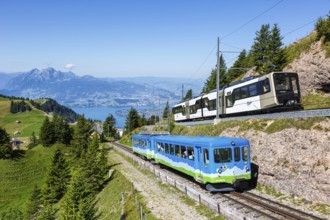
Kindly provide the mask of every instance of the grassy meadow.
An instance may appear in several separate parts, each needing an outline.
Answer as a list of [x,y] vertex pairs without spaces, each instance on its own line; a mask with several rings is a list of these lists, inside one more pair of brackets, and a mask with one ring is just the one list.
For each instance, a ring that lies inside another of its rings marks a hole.
[[[10,100],[5,98],[0,98],[0,127],[4,128],[11,137],[15,137],[20,139],[24,141],[28,140],[34,130],[34,132],[38,136],[40,128],[42,124],[45,117],[45,112],[34,108],[31,108],[34,110],[27,112],[14,114],[10,113]],[[22,134],[16,135],[13,134],[18,131]],[[22,123],[16,123],[16,121],[20,121]],[[29,103],[28,101],[25,102]]]
[[17,209],[23,211],[25,207],[26,202],[30,196],[35,184],[40,188],[44,185],[46,179],[48,167],[50,166],[52,155],[53,157],[54,148],[45,148],[40,145],[30,150],[20,152],[20,156],[10,160],[0,160],[0,186],[1,184],[0,193],[0,213],[7,209]]

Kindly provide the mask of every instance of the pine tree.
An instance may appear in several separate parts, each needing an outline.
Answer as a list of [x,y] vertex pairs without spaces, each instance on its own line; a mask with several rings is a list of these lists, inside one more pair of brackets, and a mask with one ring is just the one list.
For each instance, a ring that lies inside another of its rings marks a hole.
[[66,191],[70,181],[70,172],[68,164],[66,161],[62,152],[59,148],[57,148],[52,159],[52,163],[48,175],[47,180],[46,182],[47,186],[45,190],[44,197],[47,204],[53,204],[60,200],[62,198]]
[[326,43],[330,41],[330,14],[328,14],[326,19],[319,18],[315,25],[315,29],[317,33],[317,40],[320,40],[323,36],[324,38],[324,43]]
[[103,132],[104,132],[106,136],[113,137],[115,136],[116,130],[115,126],[116,120],[112,114],[109,114],[108,118],[107,116],[104,123],[103,124]]
[[269,44],[270,38],[270,30],[269,32],[270,25],[268,24],[264,24],[259,31],[256,32],[256,38],[254,39],[254,43],[252,46],[252,56],[255,63],[256,69],[257,71],[263,75],[267,73],[271,65],[272,65],[269,60],[269,48],[270,42]]
[[12,148],[10,144],[10,138],[8,134],[5,130],[0,127],[0,159],[10,158],[12,156],[13,152]]
[[169,110],[169,104],[167,100],[166,105],[163,112],[163,117],[162,115],[163,119],[167,119],[168,118]]
[[38,216],[37,220],[54,220],[56,219],[56,215],[57,209],[54,208],[53,205],[49,204],[47,204],[42,210],[40,214]]
[[267,70],[267,72],[277,71],[281,71],[283,68],[286,62],[285,49],[284,51],[282,40],[284,39],[283,38],[280,34],[280,30],[277,24],[275,24],[272,29],[271,32],[269,46],[269,59],[272,64],[273,64],[270,69]]
[[42,201],[41,198],[41,190],[35,185],[33,189],[32,193],[28,201],[26,209],[26,218],[29,219],[35,219],[37,215],[39,210],[41,210]]
[[57,142],[67,145],[69,145],[72,139],[72,131],[68,123],[64,118],[65,117],[61,116],[55,114],[53,120],[54,127],[55,133],[55,138]]
[[139,127],[140,127],[139,121],[140,117],[137,111],[133,108],[131,108],[126,119],[125,124],[125,130],[130,132]]
[[[228,72],[227,77],[228,83],[234,82],[234,81],[238,80],[239,77],[245,74],[246,70],[243,68],[251,68],[252,66],[249,62],[249,55],[248,55],[246,50],[243,50],[239,55],[237,60],[235,62],[231,68]],[[241,68],[243,69],[238,69]]]
[[189,89],[186,94],[184,98],[183,97],[183,101],[185,101],[191,99],[193,95],[192,94],[192,89]]
[[[211,74],[204,84],[203,90],[203,93],[207,93],[215,89],[216,89],[217,73],[217,68],[214,68],[211,72]],[[227,67],[222,55],[220,57],[220,73],[219,79],[220,77],[220,88],[221,88],[229,83],[226,77]]]
[[55,143],[55,133],[54,126],[52,122],[50,122],[48,117],[45,117],[43,124],[40,129],[40,135],[39,133],[40,139],[40,143],[45,146],[49,146]]
[[72,142],[73,152],[74,152],[76,157],[79,158],[80,158],[81,155],[86,152],[89,142],[90,135],[90,131],[92,127],[92,125],[83,117],[85,116],[79,116],[78,119],[77,124],[75,127],[73,135],[73,144]]

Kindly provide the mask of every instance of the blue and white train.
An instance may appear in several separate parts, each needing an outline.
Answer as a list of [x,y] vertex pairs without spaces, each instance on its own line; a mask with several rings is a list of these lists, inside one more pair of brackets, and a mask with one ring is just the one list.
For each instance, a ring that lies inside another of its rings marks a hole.
[[[230,191],[238,189],[241,190],[248,187],[251,176],[250,149],[249,141],[245,139],[224,137],[188,136],[166,135],[140,135],[133,135],[132,141],[134,153],[144,157],[162,165],[172,168],[192,177],[209,191]],[[147,151],[153,151],[152,156],[148,156]]]
[[[273,72],[257,78],[245,78],[219,90],[219,116],[222,117],[249,114],[255,114],[282,109],[301,109],[300,97],[301,99],[298,75],[297,73],[289,72]],[[207,94],[203,94],[190,100],[179,103],[173,106],[172,111],[176,122],[216,117],[216,91],[214,90]]]

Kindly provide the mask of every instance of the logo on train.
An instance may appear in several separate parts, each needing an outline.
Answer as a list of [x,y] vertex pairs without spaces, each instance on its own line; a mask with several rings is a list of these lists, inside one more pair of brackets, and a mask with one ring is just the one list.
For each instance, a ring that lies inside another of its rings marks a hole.
[[224,165],[220,167],[215,171],[217,171],[219,176],[228,169],[227,165],[225,163]]

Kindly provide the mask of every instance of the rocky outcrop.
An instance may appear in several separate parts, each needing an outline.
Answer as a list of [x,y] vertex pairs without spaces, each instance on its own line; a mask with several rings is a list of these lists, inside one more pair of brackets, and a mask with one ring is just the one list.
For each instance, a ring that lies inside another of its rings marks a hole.
[[317,125],[311,130],[303,130],[290,128],[277,133],[269,134],[258,131],[250,130],[243,132],[238,132],[238,127],[228,129],[219,135],[222,136],[243,137],[250,140],[251,148],[251,157],[255,163],[259,166],[259,176],[258,183],[272,187],[277,191],[285,194],[304,198],[315,203],[319,202],[323,203],[330,204],[330,134],[329,130],[330,126],[330,121],[329,119]]
[[321,40],[311,45],[310,50],[307,51],[301,54],[299,58],[295,60],[284,69],[284,71],[297,72],[299,75],[301,91],[302,95],[305,95],[309,93],[322,92],[327,93],[330,97],[330,58],[326,58],[326,52],[322,49],[321,44]]

